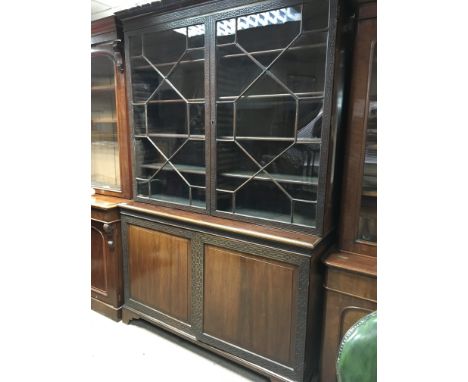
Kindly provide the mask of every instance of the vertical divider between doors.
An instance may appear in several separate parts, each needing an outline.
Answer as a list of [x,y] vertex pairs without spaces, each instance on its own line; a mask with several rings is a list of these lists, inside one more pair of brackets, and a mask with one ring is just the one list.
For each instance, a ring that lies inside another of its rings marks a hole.
[[210,156],[209,189],[210,195],[210,204],[208,209],[208,213],[211,214],[216,210],[216,171],[217,166],[216,159],[216,130],[217,126],[216,117],[216,51],[216,21],[213,16],[209,16],[207,22],[207,34],[209,53],[208,59],[209,63],[209,75],[208,79],[209,87],[209,102],[210,116],[209,120],[210,130],[209,146]]

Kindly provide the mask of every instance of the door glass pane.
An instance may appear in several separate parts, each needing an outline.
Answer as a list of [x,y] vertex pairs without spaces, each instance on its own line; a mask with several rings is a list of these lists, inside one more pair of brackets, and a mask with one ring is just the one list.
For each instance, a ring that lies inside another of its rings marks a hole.
[[199,24],[168,30],[144,33],[129,40],[129,51],[136,54],[131,59],[133,118],[135,138],[135,172],[137,188],[137,196],[151,200],[190,206],[205,209],[206,200],[205,129],[205,24]]
[[91,143],[92,147],[91,154],[91,179],[93,187],[119,191],[121,188],[120,179],[119,150],[117,128],[116,101],[115,90],[114,63],[111,57],[104,55],[91,55],[91,106],[92,110],[91,117]]
[[326,55],[328,40],[328,0],[314,0],[311,7],[295,6],[280,8],[218,21],[216,27],[216,148],[217,168],[216,191],[217,210],[244,216],[308,227],[315,227],[320,158],[322,117],[325,82]]
[[367,116],[366,139],[365,152],[363,168],[363,174],[360,215],[359,222],[358,239],[374,242],[377,242],[377,48],[375,44],[372,56],[372,68],[370,80]]

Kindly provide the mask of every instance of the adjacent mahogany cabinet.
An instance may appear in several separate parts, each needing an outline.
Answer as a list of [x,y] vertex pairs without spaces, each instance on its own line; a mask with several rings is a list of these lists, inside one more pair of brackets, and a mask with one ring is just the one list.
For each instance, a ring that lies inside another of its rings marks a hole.
[[377,35],[376,2],[363,3],[358,9],[350,92],[348,122],[344,132],[345,137],[344,169],[338,243],[337,249],[331,252],[325,257],[326,275],[324,288],[326,293],[324,319],[321,381],[326,382],[336,381],[336,359],[340,342],[347,330],[361,317],[377,309],[377,85]]
[[118,22],[113,16],[92,23],[91,29],[91,185],[96,196],[91,199],[91,308],[117,321],[120,320],[122,300],[122,266],[120,232],[120,216],[118,204],[131,197],[131,174],[126,92],[122,46],[122,32]]
[[123,301],[122,280],[121,232],[120,221],[120,212],[117,204],[123,200],[113,197],[98,196],[91,199],[91,305],[92,309],[116,321],[120,321],[121,317],[121,306]]

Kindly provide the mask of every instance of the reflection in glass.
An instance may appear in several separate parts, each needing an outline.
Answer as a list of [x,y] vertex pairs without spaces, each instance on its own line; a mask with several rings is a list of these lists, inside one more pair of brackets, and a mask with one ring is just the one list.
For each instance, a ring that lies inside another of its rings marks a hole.
[[313,14],[302,6],[286,7],[219,21],[216,26],[216,111],[217,167],[216,192],[217,210],[249,217],[257,218],[309,227],[315,227],[325,78],[326,55],[328,40],[328,0],[316,0],[318,11]]
[[91,117],[91,142],[92,146],[91,155],[92,174],[91,176],[92,186],[97,188],[115,190],[121,190],[120,178],[119,151],[117,129],[116,101],[115,90],[114,65],[112,58],[106,55],[91,55],[91,106],[92,110]]
[[359,222],[358,239],[368,241],[377,242],[377,48],[375,44],[372,56],[372,69],[369,88],[365,151],[361,199],[361,204]]

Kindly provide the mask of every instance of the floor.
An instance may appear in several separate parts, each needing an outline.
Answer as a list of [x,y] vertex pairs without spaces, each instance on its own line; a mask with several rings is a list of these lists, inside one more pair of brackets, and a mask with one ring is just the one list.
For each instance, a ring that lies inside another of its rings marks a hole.
[[102,378],[106,380],[121,381],[135,380],[139,378],[149,381],[184,381],[188,380],[197,381],[246,382],[267,382],[267,379],[246,369],[164,331],[140,320],[132,321],[128,326],[121,322],[117,323],[93,311],[90,311],[90,322],[93,342],[90,348],[92,371],[96,381]]

